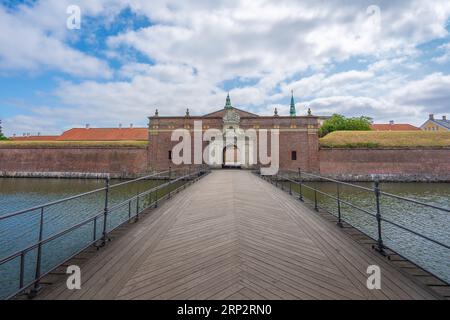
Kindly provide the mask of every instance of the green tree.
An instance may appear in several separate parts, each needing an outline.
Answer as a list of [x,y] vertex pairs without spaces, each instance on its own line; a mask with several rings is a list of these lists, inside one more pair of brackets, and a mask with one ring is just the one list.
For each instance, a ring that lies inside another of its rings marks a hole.
[[319,135],[322,137],[332,132],[337,131],[367,131],[371,130],[372,119],[368,117],[364,116],[359,117],[347,118],[342,115],[334,114],[330,119],[326,120],[322,126],[319,131]]
[[0,132],[0,141],[7,140],[9,140],[3,135],[4,134]]

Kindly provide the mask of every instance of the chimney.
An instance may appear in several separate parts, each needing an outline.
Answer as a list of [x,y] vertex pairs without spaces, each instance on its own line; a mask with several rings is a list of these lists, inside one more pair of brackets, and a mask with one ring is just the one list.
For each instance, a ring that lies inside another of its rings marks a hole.
[[447,119],[445,115],[443,117],[442,115],[442,120],[446,121]]
[[130,124],[130,128],[133,128],[133,124]]
[[394,125],[394,120],[390,120],[389,123],[390,125]]
[[434,120],[434,114],[429,114],[429,120]]
[[86,129],[89,129],[90,128],[90,124],[86,124]]
[[122,127],[122,125],[123,124],[119,123],[119,129],[123,128]]

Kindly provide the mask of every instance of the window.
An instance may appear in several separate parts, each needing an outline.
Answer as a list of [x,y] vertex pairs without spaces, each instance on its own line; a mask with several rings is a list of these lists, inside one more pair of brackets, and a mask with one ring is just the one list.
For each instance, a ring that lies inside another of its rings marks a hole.
[[296,151],[292,151],[291,154],[291,159],[292,161],[296,161],[297,159],[297,152]]
[[170,149],[168,152],[168,159],[171,160],[172,160],[172,152]]

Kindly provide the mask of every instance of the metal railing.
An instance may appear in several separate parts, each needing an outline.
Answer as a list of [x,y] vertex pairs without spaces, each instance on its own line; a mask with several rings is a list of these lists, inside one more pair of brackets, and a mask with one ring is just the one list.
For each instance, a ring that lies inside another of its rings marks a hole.
[[[443,212],[450,213],[450,209],[389,193],[381,191],[379,181],[375,181],[373,189],[362,186],[337,180],[319,175],[302,171],[299,168],[298,171],[291,170],[271,176],[264,176],[257,172],[262,178],[274,184],[278,187],[281,183],[281,188],[285,190],[283,182],[288,183],[287,190],[292,196],[296,193],[299,200],[305,202],[305,188],[313,193],[311,201],[314,206],[314,210],[319,211],[319,205],[318,194],[337,202],[336,203],[337,213],[337,225],[343,228],[343,221],[377,242],[372,248],[381,254],[389,257],[385,250],[387,248],[404,259],[404,256],[391,248],[386,247],[383,240],[383,233],[382,222],[405,231],[445,249],[450,250],[449,245],[423,234],[419,231],[414,230],[384,217],[383,218],[380,200],[382,196],[404,201]],[[342,213],[342,205],[345,205],[358,211],[374,219],[376,223],[376,236],[371,235],[359,227],[344,219]],[[375,212],[359,206],[346,200],[341,197],[341,190],[342,186],[357,189],[372,193],[375,204]],[[324,181],[336,184],[336,194],[328,193],[305,183],[312,181]],[[449,284],[448,282],[423,266],[412,263],[425,270],[443,282]],[[293,186],[298,187],[298,192],[293,192]],[[322,208],[329,213],[333,215],[328,209]]]
[[[178,192],[189,184],[196,181],[210,170],[205,166],[193,169],[189,168],[163,171],[132,180],[111,185],[108,177],[105,182],[105,187],[27,209],[0,216],[0,223],[19,216],[35,212],[39,213],[38,241],[32,244],[0,259],[0,267],[14,260],[19,258],[19,270],[18,285],[16,289],[8,293],[4,299],[9,299],[31,288],[29,295],[33,298],[41,289],[40,280],[62,265],[93,245],[98,249],[106,245],[108,241],[108,234],[133,219],[138,220],[141,213],[149,207],[158,207],[158,203],[166,198],[170,198],[172,194]],[[45,215],[49,208],[75,200],[80,201],[91,195],[100,197],[104,196],[104,209],[95,212],[88,218],[54,234],[44,239],[43,235]],[[92,235],[89,241],[86,241],[82,247],[46,270],[42,272],[42,254],[43,246],[55,241],[72,232],[92,223]],[[111,206],[109,197],[112,190],[138,182],[154,180],[161,182],[159,185],[143,191],[139,191],[133,196]],[[37,250],[34,269],[34,275],[32,281],[25,281],[26,261],[26,254]],[[124,208],[128,211],[127,219],[120,221],[117,225],[108,227],[108,223],[114,213]],[[101,237],[97,234],[101,229]],[[131,204],[135,203],[135,209]]]

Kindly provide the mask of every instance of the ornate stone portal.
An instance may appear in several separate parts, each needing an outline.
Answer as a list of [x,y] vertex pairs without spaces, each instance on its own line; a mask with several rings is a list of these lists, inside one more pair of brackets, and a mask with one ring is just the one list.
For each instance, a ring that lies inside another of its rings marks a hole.
[[225,114],[222,119],[223,120],[222,133],[214,137],[213,141],[210,145],[210,153],[209,164],[213,167],[246,168],[250,168],[257,162],[249,158],[251,146],[249,137],[246,136],[244,131],[240,127],[241,118],[237,110],[232,107],[229,96],[227,96],[227,102],[225,106]]

